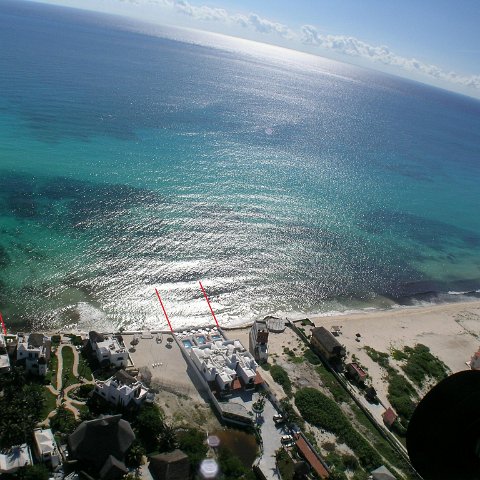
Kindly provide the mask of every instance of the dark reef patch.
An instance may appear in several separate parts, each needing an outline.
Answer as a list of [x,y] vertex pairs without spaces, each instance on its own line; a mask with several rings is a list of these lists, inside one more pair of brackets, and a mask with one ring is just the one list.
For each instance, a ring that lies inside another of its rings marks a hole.
[[426,217],[401,212],[381,210],[376,210],[364,215],[361,220],[357,225],[369,234],[382,235],[386,232],[388,232],[399,238],[407,238],[430,248],[440,251],[448,250],[450,246],[454,246],[467,248],[480,247],[480,235],[473,231],[457,227],[444,222],[437,221]]

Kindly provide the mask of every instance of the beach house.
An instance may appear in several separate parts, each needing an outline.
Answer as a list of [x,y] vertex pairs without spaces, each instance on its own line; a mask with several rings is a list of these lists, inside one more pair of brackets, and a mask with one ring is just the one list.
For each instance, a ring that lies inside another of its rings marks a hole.
[[268,338],[269,334],[266,320],[258,320],[253,323],[249,335],[249,351],[254,357],[257,362],[266,362],[268,358]]
[[123,368],[127,367],[128,363],[128,352],[118,336],[108,335],[104,335],[95,331],[89,331],[89,342],[91,347],[97,358],[98,362],[102,365],[112,365],[116,367]]
[[346,355],[346,351],[344,346],[340,344],[333,334],[323,327],[312,328],[311,335],[311,346],[327,360],[331,362],[333,361],[337,362],[342,360]]
[[0,454],[0,474],[12,474],[18,471],[19,469],[28,465],[32,465],[33,461],[30,448],[26,443],[21,445],[13,446],[8,449],[3,450]]
[[114,480],[124,477],[128,472],[124,462],[125,454],[135,439],[135,435],[129,423],[119,415],[112,415],[108,416],[101,416],[96,419],[82,422],[68,438],[68,446],[72,458],[78,461],[80,468],[84,469],[87,473],[94,474],[96,478]]
[[100,396],[109,402],[117,406],[127,406],[129,405],[140,406],[146,399],[153,400],[153,394],[149,394],[149,390],[142,383],[122,369],[105,381],[95,380],[94,393]]
[[24,363],[27,372],[33,374],[41,376],[45,376],[48,366],[51,350],[51,342],[49,337],[47,337],[40,333],[32,333],[28,335],[21,333],[18,334],[17,353],[17,362]]
[[355,381],[360,384],[364,383],[367,377],[367,373],[355,362],[351,362],[346,365],[346,369],[347,373],[348,376]]
[[171,452],[161,453],[150,457],[149,470],[154,480],[182,480],[190,478],[190,464],[187,455],[180,450],[177,449]]
[[239,340],[228,340],[226,341],[218,341],[190,349],[190,356],[193,362],[204,378],[210,384],[214,383],[222,393],[227,393],[235,388],[235,381],[238,379],[245,388],[255,388],[256,372],[258,365],[253,357],[243,346]]
[[34,430],[34,450],[38,461],[48,464],[52,468],[56,468],[60,463],[60,456],[54,436],[51,429],[43,429],[39,428]]

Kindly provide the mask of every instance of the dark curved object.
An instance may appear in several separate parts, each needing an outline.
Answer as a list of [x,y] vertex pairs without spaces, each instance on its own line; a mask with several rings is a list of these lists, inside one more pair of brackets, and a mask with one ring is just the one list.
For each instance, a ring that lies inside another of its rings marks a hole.
[[411,462],[420,475],[426,480],[480,480],[480,458],[477,452],[480,451],[480,371],[462,371],[447,378],[434,387],[423,399],[416,408],[409,425],[407,433],[407,448]]

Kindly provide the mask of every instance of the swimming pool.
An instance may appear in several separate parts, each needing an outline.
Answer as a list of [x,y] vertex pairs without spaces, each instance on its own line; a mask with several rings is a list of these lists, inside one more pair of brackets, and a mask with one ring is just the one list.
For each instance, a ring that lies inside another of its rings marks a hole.
[[223,340],[221,339],[223,338],[219,335],[214,335],[211,337],[213,341]]
[[201,345],[205,344],[206,342],[206,337],[203,335],[199,335],[201,336],[196,336],[195,338],[198,344]]
[[192,348],[193,345],[191,341],[187,339],[183,340],[182,341],[182,342],[185,348],[187,349]]

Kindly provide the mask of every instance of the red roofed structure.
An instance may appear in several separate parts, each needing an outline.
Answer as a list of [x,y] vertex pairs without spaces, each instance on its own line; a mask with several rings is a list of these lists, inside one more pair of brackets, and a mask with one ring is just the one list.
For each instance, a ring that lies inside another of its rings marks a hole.
[[297,434],[296,443],[298,450],[308,463],[310,466],[322,480],[329,478],[329,474],[327,470],[323,464],[320,460],[318,455],[310,446],[302,436]]
[[389,407],[382,415],[383,420],[386,426],[391,427],[397,418],[398,417],[391,407]]
[[362,383],[366,380],[367,376],[367,374],[357,363],[353,362],[346,365],[347,370],[348,374],[350,374],[352,378],[358,382]]

